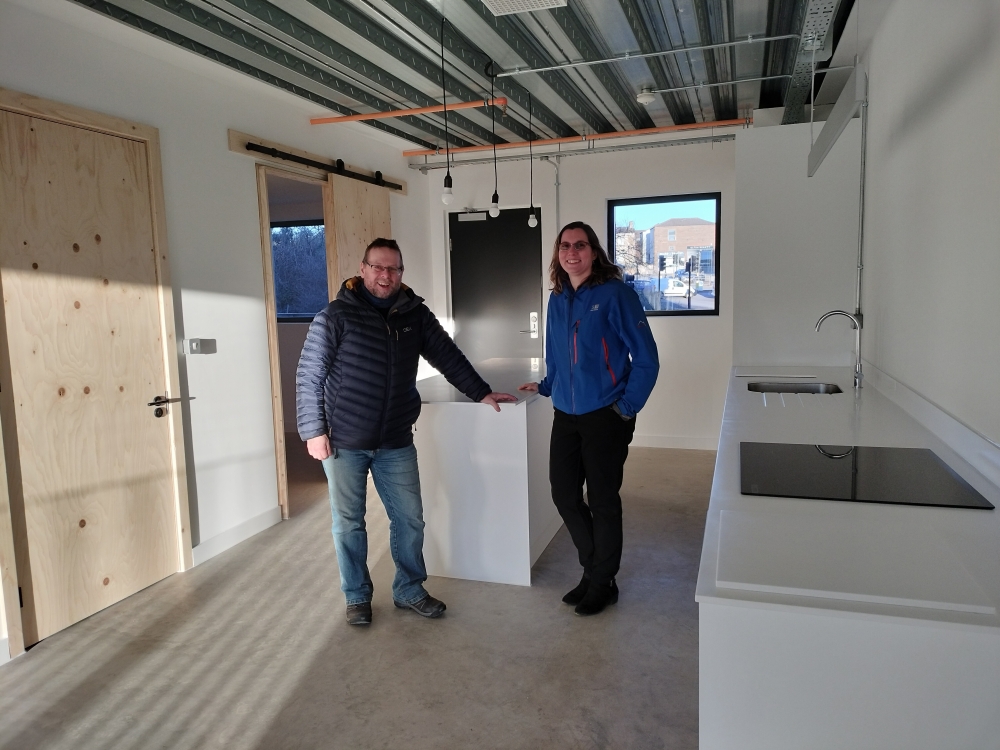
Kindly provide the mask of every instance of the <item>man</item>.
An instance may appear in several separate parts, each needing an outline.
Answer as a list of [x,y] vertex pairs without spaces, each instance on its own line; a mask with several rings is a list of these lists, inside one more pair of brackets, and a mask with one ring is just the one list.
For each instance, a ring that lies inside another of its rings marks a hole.
[[416,453],[411,429],[420,413],[420,397],[415,385],[419,358],[422,354],[452,385],[473,400],[500,410],[498,402],[517,402],[516,396],[492,392],[420,298],[402,283],[403,255],[394,239],[376,238],[366,249],[359,276],[345,281],[335,300],[313,318],[297,369],[297,428],[312,458],[322,461],[328,479],[333,522],[333,532],[349,625],[370,625],[373,587],[367,566],[367,536],[364,522],[367,479],[369,469],[390,521],[390,549],[396,569],[392,592],[395,605],[429,618],[439,617],[447,607],[425,591],[426,570],[422,553],[424,528]]

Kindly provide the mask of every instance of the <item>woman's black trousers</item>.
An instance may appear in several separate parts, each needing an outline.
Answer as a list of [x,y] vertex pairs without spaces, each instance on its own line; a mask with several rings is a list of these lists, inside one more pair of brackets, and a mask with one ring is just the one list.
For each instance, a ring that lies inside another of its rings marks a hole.
[[[635,427],[635,419],[623,420],[610,406],[587,414],[573,415],[555,409],[550,446],[550,480],[553,500],[576,546],[585,575],[595,583],[607,585],[619,570],[623,546],[621,488],[623,477],[623,468]],[[584,501],[584,482],[588,498]]]

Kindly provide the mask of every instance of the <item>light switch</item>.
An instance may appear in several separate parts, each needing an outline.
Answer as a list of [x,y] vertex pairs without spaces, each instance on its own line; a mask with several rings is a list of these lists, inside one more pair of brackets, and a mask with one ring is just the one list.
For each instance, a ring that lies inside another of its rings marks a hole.
[[188,340],[190,354],[213,354],[217,352],[216,339],[206,339],[194,338]]

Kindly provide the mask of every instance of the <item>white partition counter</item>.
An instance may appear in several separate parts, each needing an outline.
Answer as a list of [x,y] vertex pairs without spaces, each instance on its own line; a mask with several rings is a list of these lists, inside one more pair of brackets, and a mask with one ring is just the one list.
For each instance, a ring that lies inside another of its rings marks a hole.
[[[810,748],[999,748],[1000,740],[1000,511],[817,500],[740,494],[740,442],[929,448],[995,506],[1000,506],[1000,489],[971,464],[982,450],[996,450],[986,443],[969,462],[869,383],[855,396],[850,368],[779,368],[734,369],[727,397],[698,579],[700,672],[700,747],[704,750],[731,748],[776,750]],[[750,392],[748,381],[835,382],[844,392],[830,396]]]
[[544,359],[492,359],[476,364],[476,369],[495,391],[519,395],[519,402],[501,405],[501,413],[472,401],[449,385],[440,375],[417,382],[423,406],[413,434],[418,453],[425,522],[424,556],[429,575],[529,586],[531,567],[563,523],[551,500],[548,476],[548,446],[553,414],[550,399],[531,393],[517,392],[518,385],[544,377]]

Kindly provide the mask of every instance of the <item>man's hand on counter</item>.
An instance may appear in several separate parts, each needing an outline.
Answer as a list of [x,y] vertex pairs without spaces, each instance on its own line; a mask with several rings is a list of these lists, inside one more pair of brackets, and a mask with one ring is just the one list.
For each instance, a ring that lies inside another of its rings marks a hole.
[[530,382],[522,385],[518,387],[518,391],[523,391],[538,392],[538,382]]
[[325,435],[320,435],[307,440],[306,445],[310,456],[317,460],[323,460],[327,458],[331,455],[331,449],[329,437]]
[[491,392],[479,402],[485,404],[492,406],[498,413],[500,410],[499,403],[506,402],[517,402],[518,398],[512,394]]

